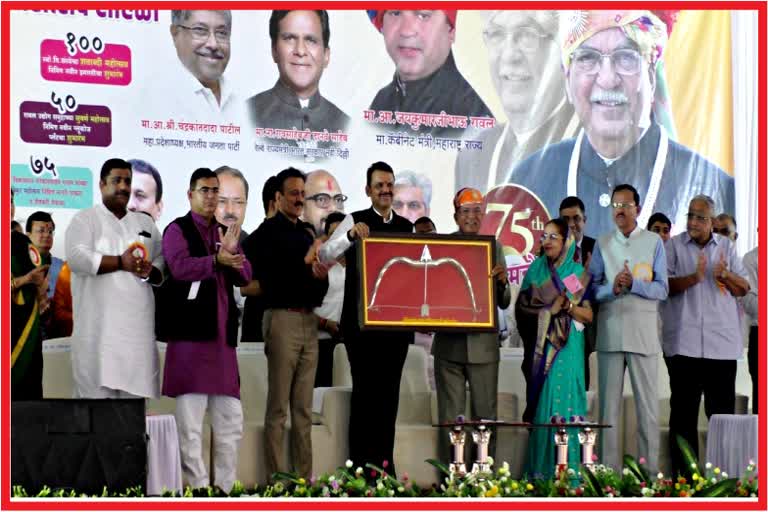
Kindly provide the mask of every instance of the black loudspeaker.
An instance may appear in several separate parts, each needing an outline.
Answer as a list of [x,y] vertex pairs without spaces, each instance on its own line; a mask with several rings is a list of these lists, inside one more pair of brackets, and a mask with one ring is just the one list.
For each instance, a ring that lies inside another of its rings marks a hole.
[[21,485],[29,493],[36,493],[45,485],[53,489],[65,488],[88,493],[101,493],[105,485],[112,492],[120,492],[139,485],[146,490],[147,444],[145,421],[145,399],[102,399],[98,400],[64,399],[48,399],[36,401],[19,401],[11,403],[11,485]]

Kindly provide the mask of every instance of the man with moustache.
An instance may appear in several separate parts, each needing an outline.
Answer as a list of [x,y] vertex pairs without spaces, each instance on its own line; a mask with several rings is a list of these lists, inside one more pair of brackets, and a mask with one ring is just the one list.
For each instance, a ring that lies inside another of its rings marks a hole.
[[393,209],[400,215],[413,222],[419,218],[430,215],[430,207],[432,195],[432,182],[430,178],[424,174],[406,170],[399,173],[396,181],[393,199]]
[[69,223],[66,234],[66,259],[71,271],[71,286],[73,305],[73,325],[71,353],[75,398],[157,398],[159,389],[158,353],[155,341],[155,300],[151,286],[161,282],[164,259],[161,248],[161,236],[153,220],[146,215],[128,210],[132,173],[130,163],[120,159],[109,159],[101,167],[99,185],[103,203],[78,212]]
[[713,218],[713,232],[721,235],[735,242],[738,238],[737,228],[735,218],[731,215],[727,213],[722,213]]
[[[265,348],[268,364],[268,392],[264,423],[264,433],[267,473],[294,471],[303,478],[312,477],[312,404],[315,375],[318,362],[318,321],[313,309],[321,305],[328,288],[327,268],[317,261],[314,237],[306,230],[307,224],[300,219],[303,210],[305,197],[305,175],[300,171],[291,167],[279,172],[276,179],[278,212],[272,217],[264,221],[253,234],[255,253],[255,276],[262,290],[266,311],[264,318]],[[289,408],[291,419],[291,465],[286,467],[283,439]]]
[[[442,112],[451,115],[493,117],[489,109],[456,67],[451,47],[455,39],[457,10],[369,10],[368,14],[376,29],[382,33],[386,49],[396,67],[393,81],[378,91],[369,108],[375,111],[391,111],[438,114]],[[429,132],[435,136],[460,134],[463,129],[422,126],[420,131]]]
[[[734,179],[704,157],[673,141],[662,124],[665,103],[654,99],[656,89],[663,86],[658,77],[663,65],[661,58],[671,28],[649,10],[630,11],[573,11],[561,20],[561,56],[566,82],[566,94],[584,128],[577,137],[548,146],[529,157],[514,168],[507,181],[526,187],[541,199],[549,211],[555,211],[561,198],[568,196],[579,196],[590,211],[603,211],[611,205],[610,191],[619,183],[632,184],[647,201],[637,221],[644,227],[653,211],[665,211],[675,224],[683,225],[686,213],[685,206],[693,196],[703,193],[713,196],[726,211],[734,210]],[[594,213],[585,233],[593,237],[611,230],[609,216]]]
[[666,244],[670,297],[662,309],[663,327],[663,349],[670,380],[670,401],[669,440],[673,474],[680,472],[688,476],[691,471],[677,445],[676,436],[680,435],[689,443],[694,452],[698,454],[698,421],[701,398],[703,394],[707,420],[714,414],[734,414],[737,361],[743,354],[743,333],[737,298],[746,296],[749,291],[748,275],[737,252],[735,243],[728,238],[711,232],[716,203],[711,197],[700,195],[693,198],[688,207],[686,231],[671,238]]
[[[439,332],[435,334],[431,352],[434,357],[435,381],[437,393],[438,423],[454,422],[458,415],[465,415],[467,385],[470,392],[471,420],[497,420],[498,373],[500,357],[499,346],[499,331],[483,333]],[[478,234],[484,215],[483,196],[478,189],[466,188],[459,191],[454,198],[454,219],[459,229],[456,234],[470,236]],[[511,300],[511,292],[508,283],[505,261],[501,245],[497,244],[491,276],[494,280],[497,306],[502,309],[508,308]],[[440,438],[440,460],[450,460],[449,438],[443,434]],[[490,438],[489,455],[495,456],[495,431]]]
[[[212,483],[228,494],[236,479],[238,445],[242,436],[243,420],[236,349],[238,324],[232,286],[246,284],[251,279],[251,267],[239,247],[239,225],[229,227],[219,224],[215,218],[219,188],[217,175],[209,168],[199,168],[192,173],[187,194],[191,211],[169,224],[164,233],[162,244],[169,275],[158,293],[158,339],[167,342],[162,393],[176,399],[176,411],[183,476],[187,484],[194,488],[205,487]],[[212,463],[215,480],[211,483],[203,459],[202,435],[204,417],[207,411],[210,418],[213,441]]]
[[170,100],[174,105],[178,120],[212,119],[222,121],[230,121],[238,117],[242,107],[231,84],[224,76],[230,57],[231,49],[232,16],[230,10],[172,10],[170,31],[179,60],[188,73],[185,80],[173,81],[173,89],[162,95],[164,100]]
[[557,39],[559,25],[557,11],[498,10],[482,12],[485,23],[483,32],[493,84],[503,107],[507,122],[499,124],[478,134],[476,138],[484,143],[481,151],[459,152],[456,159],[455,188],[472,187],[487,191],[506,180],[508,170],[528,156],[546,145],[574,135],[579,120],[574,120],[573,106],[566,100],[564,79],[560,70],[560,55]]
[[317,170],[307,174],[305,187],[306,199],[303,215],[303,219],[313,226],[316,237],[324,236],[325,232],[324,228],[325,222],[329,215],[335,212],[344,212],[344,205],[348,197],[341,192],[337,179],[327,170]]
[[[319,93],[319,82],[330,60],[331,52],[329,45],[330,36],[329,17],[326,10],[276,10],[271,13],[269,28],[273,59],[279,71],[279,77],[274,87],[248,99],[247,104],[251,122],[256,127],[321,132],[326,129],[329,133],[345,132],[350,117]],[[330,142],[320,141],[318,145],[322,147],[330,146]],[[281,141],[290,143],[295,141],[281,139]]]
[[216,169],[215,172],[219,181],[219,188],[218,203],[215,214],[217,222],[231,228],[234,224],[240,225],[240,243],[242,243],[249,234],[241,228],[244,222],[247,205],[249,188],[247,180],[240,170],[225,165]]
[[413,343],[413,333],[370,330],[361,331],[358,321],[358,309],[360,286],[355,241],[366,237],[371,233],[413,233],[412,223],[394,212],[392,206],[395,177],[394,170],[386,162],[375,162],[367,169],[365,190],[372,203],[370,208],[347,215],[330,238],[319,249],[320,261],[329,263],[343,256],[346,263],[346,272],[341,324],[350,364],[353,383],[349,430],[349,457],[356,466],[365,467],[366,462],[381,466],[387,461],[389,474],[396,475],[393,457],[395,434],[395,423],[398,408],[400,381],[409,343]]
[[132,172],[131,195],[128,205],[128,210],[136,212],[143,212],[148,214],[156,221],[161,217],[163,206],[162,198],[163,192],[163,186],[161,177],[158,170],[152,165],[144,160],[136,159],[127,160],[131,167]]
[[598,318],[596,350],[598,354],[598,390],[600,423],[613,425],[600,434],[600,457],[609,467],[622,468],[622,456],[618,447],[620,414],[623,391],[624,374],[628,369],[635,401],[638,429],[638,455],[645,458],[652,475],[658,468],[659,439],[657,378],[658,372],[658,355],[661,350],[658,323],[658,304],[668,296],[667,269],[664,246],[658,235],[642,228],[636,220],[641,210],[639,194],[631,185],[621,184],[614,189],[611,197],[615,230],[599,237],[588,270],[592,274],[595,297],[600,304],[600,314]]

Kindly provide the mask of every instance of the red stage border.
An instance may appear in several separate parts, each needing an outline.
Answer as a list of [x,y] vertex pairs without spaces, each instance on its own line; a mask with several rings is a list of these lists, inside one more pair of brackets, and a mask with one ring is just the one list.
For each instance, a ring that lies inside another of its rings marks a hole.
[[[247,500],[234,498],[225,500],[78,499],[60,500],[11,499],[10,464],[10,343],[3,343],[3,356],[0,372],[2,379],[0,446],[0,506],[4,510],[208,510],[518,510],[714,510],[767,510],[768,502],[766,481],[768,473],[767,419],[768,413],[766,392],[760,393],[759,404],[758,437],[759,497],[755,500],[742,499],[710,500],[688,498],[673,500],[655,498],[643,499],[522,499],[393,499],[389,500],[367,499],[330,500],[314,499]],[[379,1],[369,2],[333,0],[321,2],[299,1],[289,3],[294,9],[360,10],[374,8],[422,8],[466,7],[472,10],[489,9],[551,9],[579,7],[585,9],[629,9],[752,10],[758,11],[758,146],[759,226],[765,221],[768,210],[766,206],[766,95],[766,3],[754,1],[700,1],[648,2],[552,1],[491,2],[487,1],[431,2]],[[154,2],[141,1],[69,2],[37,1],[4,1],[0,6],[0,27],[2,34],[0,55],[2,73],[0,106],[2,110],[0,158],[3,162],[0,177],[0,196],[2,200],[0,223],[9,226],[10,174],[10,61],[11,31],[10,14],[13,10],[54,8],[81,9],[172,9],[182,5],[186,8],[226,8],[234,10],[268,10],[277,6],[285,7],[286,3],[262,1],[208,1],[172,2],[167,0]],[[10,230],[3,230],[0,240],[2,244],[2,267],[0,271],[0,281],[8,283],[10,279],[9,253]],[[759,355],[759,388],[764,391],[768,388],[766,377],[766,330],[761,328],[758,345],[763,349]],[[10,339],[10,301],[7,293],[2,293],[2,339]],[[766,276],[766,227],[764,224],[759,245],[759,276]],[[766,326],[766,286],[760,286],[758,303],[762,305],[758,321],[760,325]]]

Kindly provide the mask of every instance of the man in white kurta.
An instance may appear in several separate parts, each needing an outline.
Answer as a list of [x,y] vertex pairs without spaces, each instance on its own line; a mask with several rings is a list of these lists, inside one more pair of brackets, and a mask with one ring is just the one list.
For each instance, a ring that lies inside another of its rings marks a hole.
[[108,398],[155,397],[159,395],[158,353],[155,342],[154,297],[150,283],[158,284],[162,279],[163,260],[160,234],[151,217],[143,213],[127,211],[127,204],[130,197],[131,165],[122,160],[110,159],[103,165],[99,183],[103,203],[77,213],[70,223],[66,235],[66,258],[72,272],[73,326],[71,353],[76,398]]

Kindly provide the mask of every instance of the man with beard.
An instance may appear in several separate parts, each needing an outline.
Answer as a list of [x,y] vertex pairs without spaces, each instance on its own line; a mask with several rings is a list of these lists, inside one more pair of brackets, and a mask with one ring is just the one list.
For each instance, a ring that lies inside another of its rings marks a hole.
[[395,421],[397,416],[401,375],[409,344],[413,342],[413,333],[371,330],[361,331],[358,321],[358,309],[360,286],[355,241],[366,237],[372,232],[397,233],[412,233],[413,229],[411,222],[395,213],[392,207],[395,176],[393,169],[386,162],[376,162],[367,169],[365,192],[371,200],[371,208],[347,215],[327,242],[320,247],[319,254],[321,262],[331,262],[344,255],[346,272],[341,324],[350,364],[353,383],[349,430],[350,458],[356,466],[364,467],[367,462],[381,466],[387,462],[389,474],[396,475],[393,457],[395,434]]
[[546,145],[574,135],[578,122],[573,122],[574,112],[572,105],[566,100],[563,75],[560,70],[560,54],[557,42],[558,26],[557,11],[498,10],[484,12],[485,26],[483,32],[493,84],[502,105],[507,121],[481,132],[476,138],[484,143],[481,151],[459,152],[456,159],[455,188],[470,187],[487,190],[505,181],[508,170],[528,156]]
[[158,354],[155,342],[155,300],[150,284],[160,284],[164,262],[161,246],[161,236],[152,218],[142,213],[128,211],[127,206],[130,198],[132,173],[130,163],[120,159],[109,159],[101,167],[99,184],[103,203],[77,213],[70,222],[66,234],[66,259],[72,273],[71,286],[73,303],[72,362],[75,398],[106,398],[157,397],[159,381]]
[[304,208],[303,219],[313,226],[316,237],[324,236],[325,232],[324,228],[326,220],[331,213],[338,212],[343,213],[347,196],[342,193],[337,180],[331,173],[325,170],[317,170],[307,174],[305,187],[306,203]]
[[223,76],[230,58],[231,48],[232,15],[230,10],[172,10],[170,31],[179,60],[189,74],[182,80],[173,82],[173,89],[162,95],[164,101],[170,100],[173,105],[177,120],[190,121],[200,119],[231,120],[238,117],[242,108],[229,81]]
[[413,222],[422,217],[429,216],[432,193],[432,182],[430,178],[424,174],[411,171],[401,171],[398,175],[395,185],[393,200],[393,207],[395,212]]
[[[278,213],[264,221],[253,234],[255,253],[255,276],[261,287],[265,304],[264,327],[265,352],[268,363],[268,392],[264,423],[264,433],[267,473],[271,477],[276,472],[295,471],[303,478],[312,477],[312,404],[315,376],[318,360],[318,321],[313,309],[321,305],[328,288],[327,268],[317,261],[314,237],[306,228],[307,224],[300,220],[305,200],[305,176],[300,170],[291,167],[280,172],[276,177]],[[285,467],[284,460],[283,440],[289,408],[291,420],[291,467]]]
[[600,304],[600,313],[598,319],[596,348],[598,356],[598,389],[600,422],[615,427],[603,430],[600,437],[600,457],[609,467],[618,468],[622,466],[618,444],[620,415],[624,374],[628,370],[635,402],[638,428],[638,455],[645,458],[652,475],[658,468],[659,441],[657,376],[658,372],[658,356],[661,350],[658,323],[658,304],[668,296],[667,268],[663,243],[657,234],[645,230],[636,221],[641,208],[639,195],[632,185],[622,184],[614,189],[611,198],[615,229],[599,238],[592,254],[589,270],[593,277],[595,297]]
[[[175,415],[179,431],[179,445],[184,479],[193,489],[214,484],[227,494],[236,480],[238,448],[243,429],[243,416],[240,398],[240,383],[236,350],[238,325],[233,286],[242,286],[251,280],[251,267],[242,252],[239,242],[239,225],[227,227],[216,222],[215,213],[218,202],[219,185],[217,175],[209,168],[199,168],[192,173],[187,194],[191,211],[168,224],[161,245],[170,272],[158,295],[158,338],[167,343],[162,393],[177,400]],[[211,456],[214,481],[210,482],[203,458],[203,421],[207,411],[210,418],[213,446]]]
[[[646,200],[638,221],[643,227],[654,210],[667,212],[675,225],[684,225],[687,204],[693,196],[703,193],[713,196],[725,211],[734,211],[734,179],[700,155],[672,140],[663,124],[664,102],[654,99],[657,88],[664,86],[659,76],[663,63],[661,59],[670,27],[649,10],[630,11],[574,11],[561,21],[561,56],[566,82],[566,93],[583,127],[578,137],[545,147],[516,166],[507,178],[509,182],[526,187],[539,197],[550,212],[556,211],[559,201],[566,196],[579,196],[589,211],[603,211],[611,205],[611,191],[619,182],[633,185]],[[594,214],[585,234],[594,237],[611,230],[609,215]]]
[[[382,34],[387,52],[395,65],[395,73],[392,81],[378,92],[371,104],[370,110],[382,111],[457,115],[462,116],[492,117],[490,110],[456,67],[451,46],[455,42],[457,10],[372,10],[367,12],[373,24]],[[422,125],[420,131],[429,132],[434,136],[460,134],[465,128],[433,127]]]
[[[329,46],[330,32],[328,12],[324,10],[277,10],[272,12],[269,23],[269,31],[273,59],[278,68],[279,77],[274,87],[249,98],[247,106],[252,124],[258,128],[267,128],[321,132],[326,129],[329,133],[345,132],[350,117],[319,93],[319,82],[330,60],[331,51]],[[323,148],[331,144],[326,141],[320,141],[317,145]],[[317,141],[298,141],[311,144]],[[297,143],[289,139],[281,142]]]

